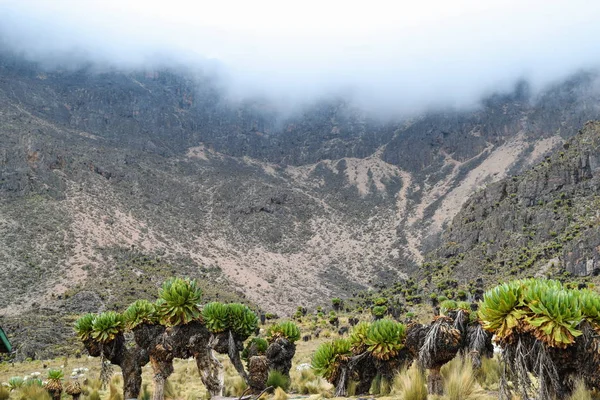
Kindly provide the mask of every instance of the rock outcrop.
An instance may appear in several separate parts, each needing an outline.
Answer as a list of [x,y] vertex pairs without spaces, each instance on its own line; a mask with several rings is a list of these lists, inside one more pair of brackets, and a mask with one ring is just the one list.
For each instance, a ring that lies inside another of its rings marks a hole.
[[579,133],[554,153],[525,173],[507,178],[486,187],[468,199],[445,234],[443,245],[429,257],[423,268],[439,284],[444,285],[444,279],[465,286],[479,277],[490,281],[517,276],[565,276],[592,277],[600,272],[599,246],[600,242],[600,218],[597,210],[600,203],[600,122],[588,122]]

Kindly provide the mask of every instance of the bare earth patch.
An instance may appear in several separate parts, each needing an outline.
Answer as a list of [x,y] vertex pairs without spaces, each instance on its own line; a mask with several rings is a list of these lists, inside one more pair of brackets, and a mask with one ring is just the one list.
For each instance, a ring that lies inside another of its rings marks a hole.
[[[63,268],[65,272],[64,279],[53,283],[46,289],[46,296],[63,293],[75,285],[86,282],[90,278],[88,269],[105,264],[100,248],[133,247],[142,252],[153,253],[159,250],[168,256],[188,257],[200,265],[219,268],[227,280],[266,310],[281,313],[292,312],[299,304],[312,304],[334,295],[336,275],[343,270],[348,281],[366,284],[382,263],[399,263],[404,256],[417,263],[423,260],[422,247],[423,239],[433,232],[439,232],[444,224],[451,220],[471,193],[486,184],[504,177],[511,166],[521,158],[528,145],[522,134],[499,147],[488,146],[479,156],[486,158],[457,183],[460,166],[464,164],[444,153],[445,163],[451,167],[450,174],[433,186],[417,186],[411,174],[383,161],[378,152],[364,159],[345,158],[346,167],[344,177],[349,187],[355,186],[359,197],[354,201],[368,201],[368,196],[391,196],[386,183],[402,181],[392,200],[392,207],[382,207],[370,218],[358,224],[349,222],[348,216],[335,208],[319,190],[325,183],[316,170],[324,167],[339,175],[338,160],[325,160],[312,165],[282,167],[245,157],[237,160],[256,167],[259,172],[290,183],[290,187],[304,199],[318,205],[320,212],[306,222],[312,235],[300,251],[280,252],[232,239],[230,227],[211,208],[204,218],[205,231],[197,235],[175,238],[128,213],[111,190],[111,185],[102,178],[84,190],[75,183],[66,181],[68,187],[66,203],[71,219],[70,230],[65,235],[65,245],[71,250]],[[560,143],[560,138],[553,137],[537,142],[526,162],[534,162]],[[209,161],[229,157],[210,151],[201,145],[188,149],[187,160]],[[430,221],[425,221],[425,209],[445,195]],[[409,193],[421,191],[420,201],[408,200]],[[209,193],[211,188],[202,188]]]

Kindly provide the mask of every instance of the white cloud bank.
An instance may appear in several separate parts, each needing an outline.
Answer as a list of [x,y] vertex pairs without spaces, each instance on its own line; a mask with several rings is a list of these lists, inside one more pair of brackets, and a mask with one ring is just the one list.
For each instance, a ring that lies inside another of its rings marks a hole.
[[585,0],[472,0],[372,1],[304,0],[255,1],[47,0],[0,0],[0,37],[4,44],[27,55],[31,59],[67,63],[76,55],[91,61],[123,68],[138,68],[157,63],[181,62],[191,65],[207,58],[218,61],[232,93],[243,96],[266,95],[302,101],[338,92],[350,93],[364,106],[389,113],[404,113],[434,106],[469,106],[477,102],[481,95],[492,90],[509,88],[519,77],[529,79],[537,88],[582,69],[594,68],[600,64],[599,24],[600,2]]

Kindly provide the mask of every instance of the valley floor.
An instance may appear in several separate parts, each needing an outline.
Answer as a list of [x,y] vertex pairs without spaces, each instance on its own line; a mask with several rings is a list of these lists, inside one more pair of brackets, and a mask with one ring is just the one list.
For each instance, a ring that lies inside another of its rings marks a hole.
[[[19,376],[24,378],[39,373],[42,380],[50,369],[62,369],[65,374],[65,382],[69,380],[73,370],[82,370],[79,381],[84,384],[87,395],[82,396],[82,400],[90,399],[89,394],[96,389],[101,399],[121,399],[122,381],[119,367],[113,365],[113,377],[109,386],[105,388],[100,388],[100,359],[86,356],[78,358],[60,358],[49,360],[37,360],[11,364],[7,363],[0,364],[0,380],[4,385],[12,377]],[[321,338],[297,343],[297,350],[291,374],[292,379],[291,388],[288,400],[299,399],[308,399],[315,400],[328,398],[341,399],[332,397],[333,389],[332,385],[313,375],[312,371],[303,373],[302,368],[308,366],[317,347],[331,338]],[[176,360],[174,364],[174,372],[169,379],[169,388],[165,391],[169,399],[194,400],[207,398],[207,393],[199,377],[194,359],[188,360]],[[225,368],[225,395],[237,398],[243,390],[242,381],[227,358],[221,356],[220,359]],[[152,393],[152,368],[149,363],[143,369],[143,380],[146,393]],[[460,400],[489,400],[497,398],[497,392],[479,390],[476,397],[470,397]],[[353,398],[389,400],[398,399],[398,395],[386,396],[361,396]],[[17,391],[12,391],[10,399],[22,399]],[[447,397],[428,396],[428,399],[436,399],[443,400]],[[71,398],[63,393],[63,399]]]

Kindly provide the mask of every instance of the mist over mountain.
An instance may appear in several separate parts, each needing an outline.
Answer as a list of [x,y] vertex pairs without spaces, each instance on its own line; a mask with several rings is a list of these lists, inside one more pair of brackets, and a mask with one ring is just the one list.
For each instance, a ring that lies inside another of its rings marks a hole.
[[274,104],[288,107],[309,104],[323,97],[342,96],[372,113],[387,117],[414,115],[430,109],[476,108],[482,98],[499,91],[509,92],[518,80],[527,79],[534,93],[583,69],[595,68],[600,63],[595,40],[599,29],[593,16],[600,11],[600,5],[590,2],[500,1],[480,2],[465,0],[456,5],[434,0],[401,5],[388,1],[378,1],[367,7],[335,1],[317,5],[314,1],[291,3],[283,7],[275,2],[261,1],[246,5],[230,2],[208,5],[193,5],[179,0],[165,4],[140,1],[121,2],[113,1],[65,1],[57,2],[4,0],[0,5],[0,40],[7,47],[49,68],[64,67],[78,68],[84,65],[128,71],[184,65],[189,71],[200,70],[219,76],[221,84],[236,99],[265,97]]

